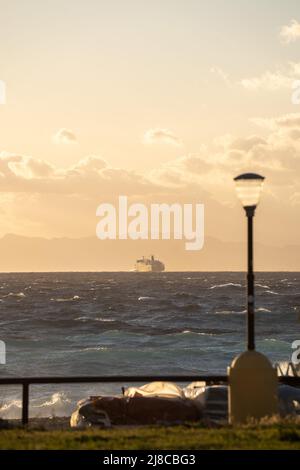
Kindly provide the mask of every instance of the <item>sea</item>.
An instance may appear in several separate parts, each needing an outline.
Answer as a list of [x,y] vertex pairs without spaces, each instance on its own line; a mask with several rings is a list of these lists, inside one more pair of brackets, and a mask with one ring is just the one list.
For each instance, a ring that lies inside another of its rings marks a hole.
[[[231,272],[100,273],[22,273],[0,274],[0,339],[6,345],[6,364],[0,364],[0,377],[51,376],[177,374],[226,374],[227,367],[235,356],[245,349],[246,317],[246,281],[244,273]],[[267,355],[273,363],[291,360],[293,342],[300,339],[300,273],[257,273],[256,278],[256,348]],[[121,387],[133,384],[114,384],[36,385],[30,387],[30,416],[35,417],[69,416],[75,409],[78,401],[91,395],[120,394]],[[19,418],[21,411],[21,386],[0,386],[0,418]]]

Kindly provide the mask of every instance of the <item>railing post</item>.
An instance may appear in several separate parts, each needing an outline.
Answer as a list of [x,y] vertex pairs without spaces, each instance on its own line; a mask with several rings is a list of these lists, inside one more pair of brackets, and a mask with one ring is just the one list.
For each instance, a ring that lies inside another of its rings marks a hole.
[[29,383],[27,382],[23,382],[22,395],[22,423],[23,425],[27,425],[28,424],[29,414]]

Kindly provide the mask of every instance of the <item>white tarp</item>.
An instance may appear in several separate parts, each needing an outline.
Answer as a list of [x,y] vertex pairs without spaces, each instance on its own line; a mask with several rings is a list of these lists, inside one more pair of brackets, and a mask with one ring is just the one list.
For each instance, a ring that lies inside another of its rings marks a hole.
[[134,397],[141,396],[145,397],[178,398],[185,398],[183,390],[178,386],[175,383],[159,381],[157,382],[152,382],[144,385],[140,387],[131,387],[127,388],[124,392],[124,396],[129,397]]

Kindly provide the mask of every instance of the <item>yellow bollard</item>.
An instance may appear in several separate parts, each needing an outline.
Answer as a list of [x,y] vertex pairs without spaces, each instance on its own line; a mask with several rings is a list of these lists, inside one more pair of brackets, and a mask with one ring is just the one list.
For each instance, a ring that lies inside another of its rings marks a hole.
[[228,369],[229,394],[228,399],[228,415],[230,424],[244,424],[252,418],[258,420],[264,417],[278,414],[278,382],[276,370],[272,366],[269,360],[262,354],[254,350],[249,350],[236,357]]

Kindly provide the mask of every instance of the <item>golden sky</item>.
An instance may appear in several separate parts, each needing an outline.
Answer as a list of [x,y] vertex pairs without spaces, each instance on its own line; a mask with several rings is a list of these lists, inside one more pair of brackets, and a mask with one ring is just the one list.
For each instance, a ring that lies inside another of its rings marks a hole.
[[11,233],[29,236],[54,237],[81,237],[95,234],[97,206],[102,202],[113,202],[118,195],[126,195],[133,200],[147,204],[151,202],[200,202],[206,205],[206,235],[225,241],[238,241],[244,238],[244,217],[235,196],[232,178],[242,171],[256,171],[267,176],[262,201],[257,213],[256,235],[258,241],[272,245],[300,244],[300,106],[291,102],[293,81],[300,78],[300,13],[298,0],[275,1],[217,0],[206,1],[192,0],[109,0],[55,0],[44,2],[36,0],[1,0],[0,59],[0,79],[6,83],[6,104],[0,105],[0,236]]

